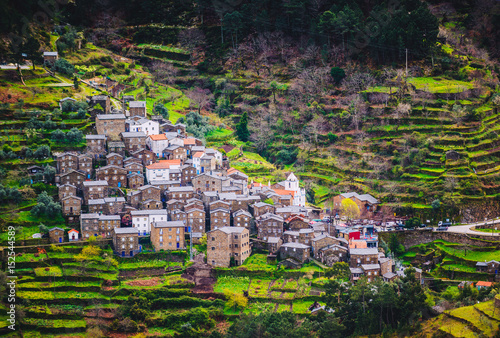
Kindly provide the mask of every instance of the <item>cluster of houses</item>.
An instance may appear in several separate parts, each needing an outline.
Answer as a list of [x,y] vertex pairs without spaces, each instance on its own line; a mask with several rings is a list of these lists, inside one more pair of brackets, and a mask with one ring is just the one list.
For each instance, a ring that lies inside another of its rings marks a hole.
[[[371,228],[338,228],[328,223],[311,222],[306,205],[305,190],[300,187],[298,178],[291,172],[284,181],[272,185],[250,182],[247,175],[231,167],[223,154],[217,149],[206,148],[201,140],[186,136],[184,124],[173,124],[159,116],[147,117],[145,101],[127,100],[128,110],[112,110],[109,97],[100,95],[89,99],[90,106],[100,110],[95,115],[96,134],[86,136],[87,149],[84,153],[67,152],[56,155],[59,198],[63,212],[69,224],[79,225],[79,231],[73,228],[68,235],[71,240],[85,239],[98,236],[112,240],[115,254],[125,257],[133,256],[142,250],[140,239],[148,236],[154,250],[186,250],[188,241],[197,244],[206,235],[207,263],[217,267],[240,265],[250,256],[253,245],[268,249],[271,258],[280,258],[280,264],[294,268],[313,258],[329,266],[337,262],[348,262],[351,268],[351,277],[353,281],[365,274],[369,280],[377,276],[390,280],[396,277],[393,260],[378,252],[378,243]],[[59,242],[65,239],[62,229],[52,228],[50,234],[51,241]],[[355,195],[346,197],[362,203],[373,205],[376,201]]]

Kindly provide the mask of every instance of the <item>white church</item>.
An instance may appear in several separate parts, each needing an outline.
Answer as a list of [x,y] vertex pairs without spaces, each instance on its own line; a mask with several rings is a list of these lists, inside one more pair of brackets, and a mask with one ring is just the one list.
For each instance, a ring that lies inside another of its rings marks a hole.
[[300,188],[299,183],[299,181],[292,171],[289,175],[285,181],[279,182],[276,185],[283,187],[283,190],[289,191],[293,192],[293,205],[300,206],[305,206],[306,204],[306,193],[304,188]]

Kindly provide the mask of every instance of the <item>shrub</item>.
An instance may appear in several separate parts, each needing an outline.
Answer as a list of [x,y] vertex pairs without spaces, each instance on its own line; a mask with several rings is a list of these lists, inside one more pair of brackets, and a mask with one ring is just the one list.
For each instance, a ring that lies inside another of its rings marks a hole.
[[60,58],[54,63],[53,70],[68,75],[70,75],[74,73],[74,66],[68,61],[62,58]]

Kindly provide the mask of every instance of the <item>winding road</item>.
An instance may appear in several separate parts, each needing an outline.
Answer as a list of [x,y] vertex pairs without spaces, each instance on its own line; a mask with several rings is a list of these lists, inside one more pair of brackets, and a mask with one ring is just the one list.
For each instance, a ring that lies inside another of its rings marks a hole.
[[[500,229],[500,219],[495,219],[493,220],[489,220],[485,222],[480,222],[467,224],[463,225],[453,226],[449,227],[447,231],[449,232],[458,233],[463,233],[471,235],[496,236],[496,237],[500,236],[500,233],[495,232],[476,231],[470,228],[480,225],[495,225],[495,226],[499,231]],[[436,231],[435,228],[434,231]]]

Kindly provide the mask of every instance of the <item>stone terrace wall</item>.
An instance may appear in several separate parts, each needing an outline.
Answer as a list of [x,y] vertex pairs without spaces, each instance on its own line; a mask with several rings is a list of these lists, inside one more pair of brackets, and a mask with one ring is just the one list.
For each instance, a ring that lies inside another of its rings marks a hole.
[[429,243],[435,240],[440,239],[445,241],[483,247],[495,247],[500,248],[500,240],[491,240],[493,237],[486,235],[475,235],[471,236],[466,234],[453,233],[444,231],[442,232],[435,232],[430,229],[426,229],[424,230],[400,231],[383,232],[379,233],[379,237],[388,243],[391,235],[394,234],[398,237],[399,241],[407,248],[415,245]]

